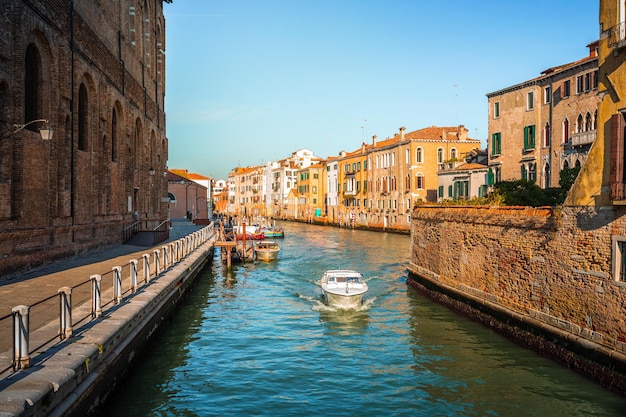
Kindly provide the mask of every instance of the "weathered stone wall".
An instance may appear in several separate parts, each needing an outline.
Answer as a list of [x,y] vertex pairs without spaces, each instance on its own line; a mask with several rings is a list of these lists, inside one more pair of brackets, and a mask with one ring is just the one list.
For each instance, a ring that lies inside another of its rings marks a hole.
[[596,352],[600,351],[622,363],[618,367],[624,369],[626,354],[626,282],[618,282],[612,271],[612,236],[626,236],[626,221],[624,209],[610,207],[597,209],[584,207],[548,208],[502,207],[420,207],[413,211],[411,230],[412,244],[410,281],[426,283],[432,289],[449,289],[457,299],[489,304],[493,311],[503,312],[504,320],[511,318],[563,337],[583,346],[587,341],[597,346]]

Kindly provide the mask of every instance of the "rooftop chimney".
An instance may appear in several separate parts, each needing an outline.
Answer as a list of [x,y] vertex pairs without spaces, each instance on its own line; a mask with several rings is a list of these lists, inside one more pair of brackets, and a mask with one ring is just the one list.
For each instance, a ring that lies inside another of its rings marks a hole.
[[373,135],[372,137],[372,141],[373,147],[376,147],[376,143],[377,135]]
[[405,127],[401,127],[399,128],[400,132],[400,141],[403,141],[405,137],[405,132],[406,128]]

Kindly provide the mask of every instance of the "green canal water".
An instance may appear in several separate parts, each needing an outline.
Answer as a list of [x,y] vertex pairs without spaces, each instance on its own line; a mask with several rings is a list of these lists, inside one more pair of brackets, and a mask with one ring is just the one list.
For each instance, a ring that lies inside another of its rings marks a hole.
[[[456,314],[414,292],[406,286],[409,236],[341,229],[285,222],[286,237],[278,241],[281,247],[279,259],[271,263],[249,263],[227,270],[220,260],[218,249],[213,266],[205,270],[182,306],[148,352],[142,353],[140,363],[121,391],[106,408],[109,416],[553,416],[626,416],[626,399],[607,391],[571,371],[519,347],[491,331]],[[347,312],[334,310],[322,302],[318,280],[325,269],[357,269],[364,274],[370,289],[360,310]]]

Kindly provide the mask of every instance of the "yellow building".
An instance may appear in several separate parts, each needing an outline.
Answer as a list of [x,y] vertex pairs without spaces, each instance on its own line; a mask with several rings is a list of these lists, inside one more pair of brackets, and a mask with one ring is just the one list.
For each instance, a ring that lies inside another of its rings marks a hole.
[[598,109],[597,132],[598,137],[569,194],[565,204],[571,206],[595,206],[622,205],[626,204],[626,167],[625,136],[626,122],[624,116],[626,109],[626,6],[625,1],[600,0],[600,29],[601,33],[598,51],[599,77],[598,94],[600,98]]
[[[368,147],[364,142],[358,150],[351,152],[342,152],[336,162],[338,165],[338,199],[339,205],[338,210],[339,224],[346,224],[357,221],[357,217],[361,217],[367,204],[367,186],[368,188],[367,177],[368,164],[367,153]],[[359,219],[360,223],[363,223],[364,219]]]
[[298,186],[297,188],[298,204],[297,208],[298,218],[310,221],[315,218],[323,217],[324,213],[324,196],[326,192],[325,182],[326,184],[325,174],[326,166],[322,163],[317,163],[308,167],[300,169],[298,173]]
[[[404,152],[407,156],[402,160],[406,168],[402,175],[411,179],[408,192],[413,202],[436,202],[438,198],[438,173],[445,162],[452,162],[463,160],[470,152],[480,149],[481,143],[479,139],[468,138],[468,130],[462,125],[445,127],[433,126],[404,134],[402,128],[398,136],[401,138],[400,143],[405,143]],[[443,198],[453,197],[444,194]]]

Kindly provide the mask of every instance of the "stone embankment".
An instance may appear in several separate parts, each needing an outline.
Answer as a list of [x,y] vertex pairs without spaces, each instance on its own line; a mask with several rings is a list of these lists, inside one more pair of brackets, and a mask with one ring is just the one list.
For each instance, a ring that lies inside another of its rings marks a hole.
[[626,285],[617,274],[616,264],[621,262],[616,235],[626,235],[626,223],[621,209],[496,207],[451,207],[419,207],[413,211],[411,229],[411,258],[409,268],[409,285],[437,300],[475,319],[520,343],[570,367],[616,392],[626,396]]
[[0,381],[0,417],[9,416],[87,416],[97,411],[129,369],[132,362],[138,360],[141,350],[153,341],[153,335],[173,309],[180,302],[202,269],[212,261],[215,237],[213,236],[198,245],[194,250],[134,293],[123,298],[122,302],[104,311],[102,315],[75,329],[71,337],[60,342],[33,357],[30,367],[23,369]]

